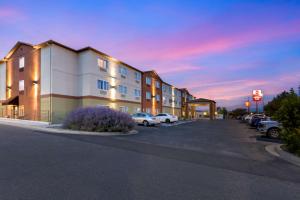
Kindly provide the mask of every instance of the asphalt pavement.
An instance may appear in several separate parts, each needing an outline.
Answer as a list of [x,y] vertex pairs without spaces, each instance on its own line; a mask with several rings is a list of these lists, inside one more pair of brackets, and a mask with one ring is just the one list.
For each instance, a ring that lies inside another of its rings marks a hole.
[[300,168],[284,161],[267,153],[264,148],[269,142],[257,140],[255,131],[236,121],[224,120],[194,122],[171,127],[137,127],[139,134],[127,136],[116,136],[110,137],[83,135],[56,134],[36,131],[8,126],[0,125],[0,200],[35,199],[41,200],[64,199],[76,200],[91,199],[111,200],[116,199],[156,199],[186,200],[194,199],[300,199]]

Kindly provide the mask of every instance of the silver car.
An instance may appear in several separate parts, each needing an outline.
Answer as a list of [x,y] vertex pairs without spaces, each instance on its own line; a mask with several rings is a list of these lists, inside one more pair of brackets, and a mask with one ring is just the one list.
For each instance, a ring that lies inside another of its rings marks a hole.
[[143,124],[144,126],[155,125],[160,124],[160,123],[159,119],[148,113],[135,113],[137,114],[133,114],[132,117],[135,122],[139,124]]

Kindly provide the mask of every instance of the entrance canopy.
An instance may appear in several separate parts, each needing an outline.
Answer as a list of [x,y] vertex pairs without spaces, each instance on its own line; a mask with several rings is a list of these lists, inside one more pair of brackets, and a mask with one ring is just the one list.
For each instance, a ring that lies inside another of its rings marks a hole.
[[19,96],[14,96],[16,97],[13,97],[3,102],[2,101],[2,105],[11,105],[18,106],[19,104]]
[[202,98],[197,98],[199,99],[195,99],[193,100],[187,101],[187,105],[189,105],[186,107],[190,106],[194,107],[201,106],[205,106],[209,105],[209,106],[210,119],[215,119],[216,106],[216,102],[213,100]]

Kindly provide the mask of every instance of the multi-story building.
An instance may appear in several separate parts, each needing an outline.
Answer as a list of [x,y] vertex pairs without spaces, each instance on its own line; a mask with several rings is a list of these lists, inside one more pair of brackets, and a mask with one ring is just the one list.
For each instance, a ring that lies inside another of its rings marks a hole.
[[1,99],[0,115],[14,118],[16,117],[31,120],[39,120],[55,122],[61,122],[70,111],[78,107],[85,106],[106,106],[126,112],[131,113],[137,112],[141,110],[141,86],[142,72],[139,70],[127,64],[117,60],[95,49],[88,47],[79,50],[75,50],[54,41],[48,41],[38,45],[34,45],[18,42],[5,58],[0,62],[0,101]]
[[180,89],[181,91],[181,99],[182,97],[181,104],[182,104],[181,111],[181,116],[184,118],[195,118],[196,114],[196,108],[194,107],[188,107],[188,106],[187,102],[195,99],[195,97],[189,93],[189,91],[185,88]]
[[163,82],[162,87],[162,94],[163,98],[162,99],[162,103],[163,113],[169,113],[177,116],[180,117],[182,116],[181,109],[181,103],[182,99],[181,94],[181,90],[178,89],[171,85],[167,83]]
[[40,44],[35,45],[19,42],[14,46],[4,59],[0,60],[0,117],[18,118],[30,120],[34,120],[49,121],[54,123],[61,122],[69,112],[79,107],[94,106],[104,106],[119,110],[123,112],[133,113],[142,111],[154,114],[154,115],[162,112],[169,113],[185,118],[189,118],[193,117],[195,111],[191,108],[187,107],[185,103],[195,98],[185,89],[179,89],[163,81],[155,71],[149,71],[143,72],[127,64],[97,50],[91,47],[76,50],[51,40]]
[[162,112],[162,85],[163,81],[155,71],[145,71],[147,72],[143,72],[142,79],[142,111],[145,112],[155,115]]

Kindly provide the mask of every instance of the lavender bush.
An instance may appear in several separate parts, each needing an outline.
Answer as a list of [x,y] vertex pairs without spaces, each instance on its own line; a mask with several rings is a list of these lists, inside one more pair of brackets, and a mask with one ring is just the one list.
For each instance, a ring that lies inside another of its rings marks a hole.
[[88,107],[84,108],[79,108],[71,112],[66,118],[63,124],[64,127],[70,129],[75,130],[79,130],[97,132],[128,132],[134,128],[135,124],[130,115],[129,114],[114,110],[109,108],[103,107]]

